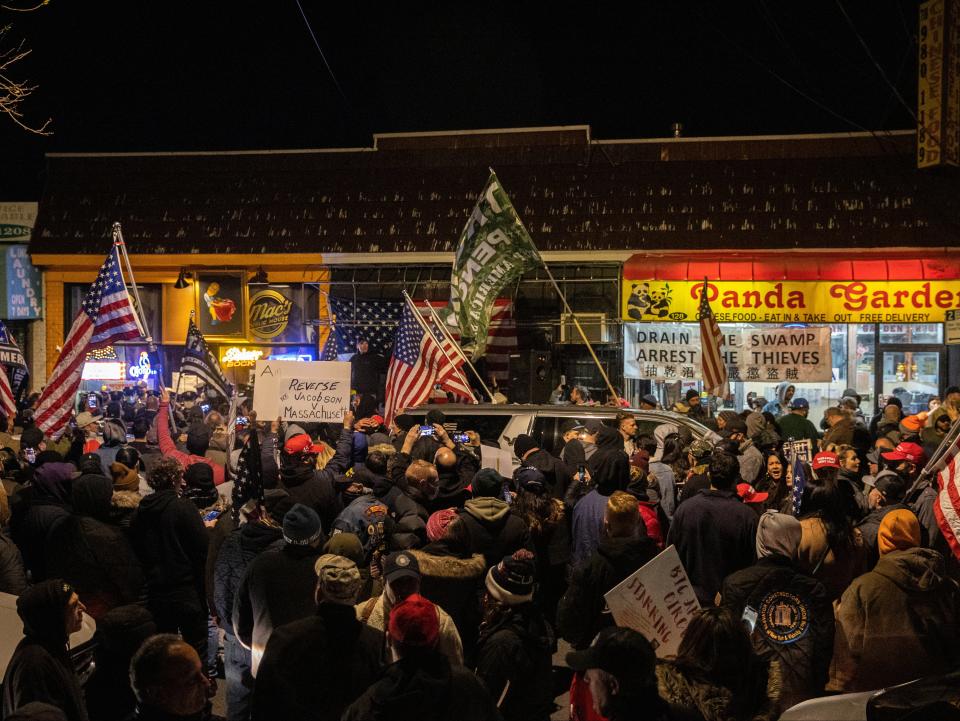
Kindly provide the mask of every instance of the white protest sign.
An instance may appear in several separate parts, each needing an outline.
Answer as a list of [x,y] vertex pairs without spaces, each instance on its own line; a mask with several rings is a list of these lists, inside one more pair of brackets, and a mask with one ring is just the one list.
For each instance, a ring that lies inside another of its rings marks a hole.
[[[831,329],[827,326],[814,327],[741,330],[729,325],[721,325],[722,337],[721,351],[727,367],[730,381],[770,382],[791,381],[795,383],[810,382],[828,382],[832,380]],[[684,323],[624,323],[624,377],[671,382],[678,380],[702,380],[702,370],[700,329],[698,324]]]
[[652,560],[605,594],[605,600],[618,626],[629,627],[643,634],[652,644],[659,658],[677,654],[683,633],[692,617],[701,609],[675,547],[671,545]]
[[344,411],[350,408],[350,382],[351,368],[349,362],[325,361],[289,361],[257,360],[255,368],[254,393],[254,409],[260,419],[269,419],[298,420],[312,422],[342,422]]

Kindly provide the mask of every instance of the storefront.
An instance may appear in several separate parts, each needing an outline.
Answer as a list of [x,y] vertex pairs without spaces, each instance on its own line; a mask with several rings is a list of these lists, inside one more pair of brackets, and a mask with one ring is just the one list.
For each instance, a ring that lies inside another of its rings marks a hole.
[[679,353],[680,348],[699,346],[698,310],[703,287],[724,334],[724,352],[731,381],[729,404],[741,409],[753,394],[774,400],[778,384],[784,381],[796,385],[796,395],[810,401],[812,418],[839,400],[845,389],[854,388],[861,397],[865,413],[883,404],[889,396],[898,396],[910,413],[922,410],[945,386],[949,358],[942,329],[947,310],[960,307],[960,256],[919,257],[902,255],[862,258],[796,251],[790,255],[725,255],[722,261],[705,261],[702,256],[635,255],[625,263],[621,288],[624,329],[624,365],[628,396],[634,401],[649,383],[656,383],[668,399],[676,397],[687,387],[700,388],[699,360]]

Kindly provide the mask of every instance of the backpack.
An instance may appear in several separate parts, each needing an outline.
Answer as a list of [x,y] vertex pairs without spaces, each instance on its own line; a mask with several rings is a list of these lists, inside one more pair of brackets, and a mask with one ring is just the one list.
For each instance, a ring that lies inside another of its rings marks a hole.
[[383,553],[386,548],[386,541],[391,527],[390,521],[389,510],[385,503],[372,494],[365,494],[355,499],[338,515],[333,524],[331,535],[339,533],[353,533],[359,538],[365,554],[365,559],[368,563],[376,552]]

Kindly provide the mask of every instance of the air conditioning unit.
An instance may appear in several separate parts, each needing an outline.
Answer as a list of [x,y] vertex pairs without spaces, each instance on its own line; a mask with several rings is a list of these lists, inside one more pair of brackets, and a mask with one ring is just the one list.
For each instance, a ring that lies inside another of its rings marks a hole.
[[[609,343],[609,329],[605,313],[576,313],[576,318],[590,343]],[[568,344],[583,344],[583,339],[575,325],[572,314],[564,313],[560,319],[560,342]]]

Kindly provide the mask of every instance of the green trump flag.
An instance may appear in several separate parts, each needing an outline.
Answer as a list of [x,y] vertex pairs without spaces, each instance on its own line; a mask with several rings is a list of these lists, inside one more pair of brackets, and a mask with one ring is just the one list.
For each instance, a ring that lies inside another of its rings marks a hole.
[[539,253],[495,173],[491,171],[488,181],[461,234],[453,266],[451,281],[451,297],[445,320],[449,326],[459,328],[463,349],[477,359],[484,354],[492,308],[501,290],[528,270],[541,264]]

